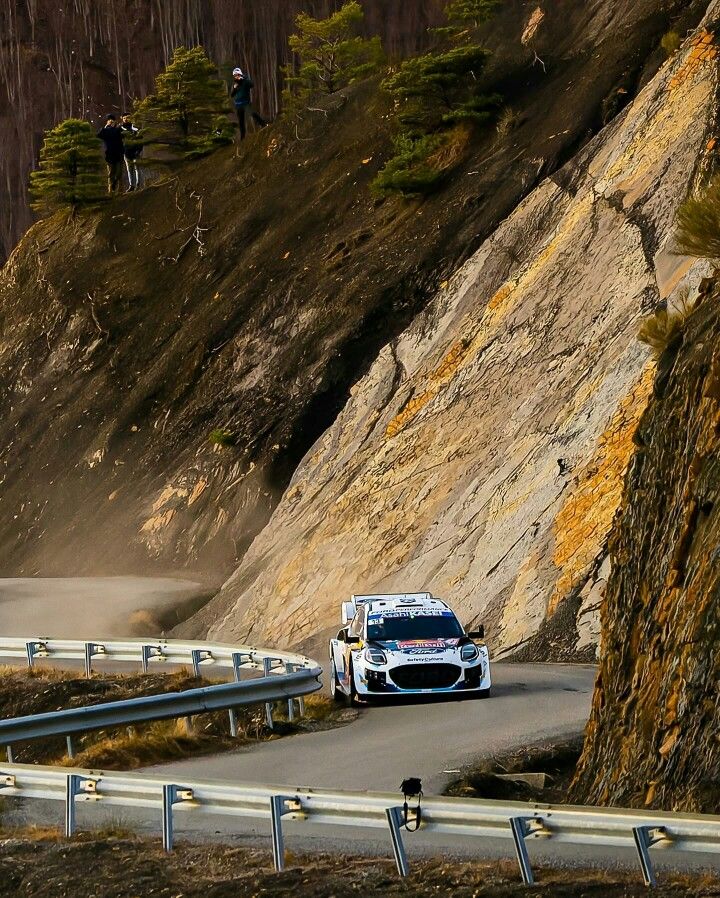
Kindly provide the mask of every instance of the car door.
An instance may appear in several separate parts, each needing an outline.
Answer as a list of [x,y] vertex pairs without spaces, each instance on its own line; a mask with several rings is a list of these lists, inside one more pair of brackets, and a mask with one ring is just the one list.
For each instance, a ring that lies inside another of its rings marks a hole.
[[357,647],[357,645],[351,645],[346,642],[346,637],[349,635],[353,637],[362,639],[364,631],[366,612],[365,606],[361,606],[350,625],[342,630],[338,634],[338,639],[336,643],[337,651],[334,656],[338,678],[343,685],[347,686],[349,674],[351,651]]

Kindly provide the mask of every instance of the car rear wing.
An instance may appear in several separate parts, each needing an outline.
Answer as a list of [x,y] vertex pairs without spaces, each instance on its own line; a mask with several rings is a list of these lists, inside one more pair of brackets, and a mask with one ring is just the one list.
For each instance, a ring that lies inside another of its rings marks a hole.
[[353,620],[358,609],[363,605],[371,601],[386,601],[405,602],[409,603],[426,601],[432,599],[432,594],[428,592],[421,592],[417,593],[387,594],[353,594],[350,601],[343,602],[341,605],[341,615],[343,627]]

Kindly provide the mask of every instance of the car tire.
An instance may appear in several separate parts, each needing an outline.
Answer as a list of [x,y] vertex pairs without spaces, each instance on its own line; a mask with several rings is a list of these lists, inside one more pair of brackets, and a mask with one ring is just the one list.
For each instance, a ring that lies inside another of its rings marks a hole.
[[339,703],[344,701],[346,697],[342,690],[341,690],[334,659],[331,659],[330,670],[330,693],[334,701]]
[[491,692],[491,688],[486,688],[478,691],[475,697],[479,699],[485,699],[490,697]]
[[344,694],[346,705],[351,708],[358,707],[360,703],[354,681],[354,669],[351,661],[350,663],[349,670],[350,690],[349,694]]

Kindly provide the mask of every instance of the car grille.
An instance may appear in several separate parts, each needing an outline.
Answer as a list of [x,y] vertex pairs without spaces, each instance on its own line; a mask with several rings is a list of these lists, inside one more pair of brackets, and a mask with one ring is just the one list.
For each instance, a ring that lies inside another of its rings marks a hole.
[[389,672],[394,684],[403,689],[413,689],[446,688],[456,683],[460,674],[460,668],[456,665],[443,663],[435,664],[411,664],[403,665],[393,669]]

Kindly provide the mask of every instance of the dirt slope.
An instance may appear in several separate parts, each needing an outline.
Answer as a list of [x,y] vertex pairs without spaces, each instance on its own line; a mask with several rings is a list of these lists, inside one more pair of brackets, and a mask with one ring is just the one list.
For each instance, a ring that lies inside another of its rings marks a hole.
[[554,636],[546,634],[534,655],[593,657],[597,610],[606,577],[605,549],[633,445],[632,436],[651,389],[653,368],[636,336],[639,318],[663,298],[699,281],[706,266],[672,255],[675,213],[705,161],[715,128],[718,50],[712,24],[719,5],[713,2],[706,22],[643,90],[630,107],[562,169],[545,180],[494,233],[398,339],[388,343],[335,422],[305,457],[271,520],[217,598],[199,614],[199,622],[215,636],[296,644],[338,626],[339,599],[352,592],[431,590],[449,600],[467,623],[485,622],[495,652],[533,647],[539,626],[569,602],[572,613],[561,615]]

